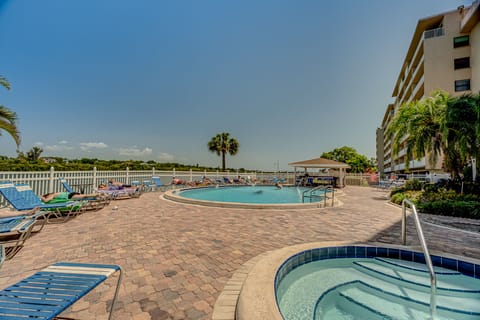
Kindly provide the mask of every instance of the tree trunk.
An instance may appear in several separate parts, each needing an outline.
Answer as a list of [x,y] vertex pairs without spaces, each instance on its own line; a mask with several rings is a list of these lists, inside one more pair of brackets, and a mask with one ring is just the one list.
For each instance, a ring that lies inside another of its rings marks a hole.
[[225,159],[226,155],[226,152],[222,151],[222,171],[225,171],[226,167]]

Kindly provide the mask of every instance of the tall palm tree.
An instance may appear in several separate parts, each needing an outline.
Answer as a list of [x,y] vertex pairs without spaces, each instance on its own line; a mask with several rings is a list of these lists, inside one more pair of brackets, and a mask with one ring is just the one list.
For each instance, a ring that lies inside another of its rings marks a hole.
[[229,133],[222,132],[211,138],[211,139],[208,143],[208,147],[209,151],[216,153],[218,156],[222,155],[222,170],[225,171],[226,166],[225,157],[227,153],[233,156],[237,154],[239,149],[239,142],[235,139],[230,137]]
[[480,156],[480,94],[475,95],[467,94],[450,100],[448,105],[446,117],[447,135],[447,141],[449,150],[455,150],[458,156],[460,164],[458,169],[458,173],[465,166],[467,165],[471,157],[478,159]]
[[443,91],[436,91],[429,97],[403,105],[395,116],[387,129],[386,133],[392,140],[392,152],[394,156],[398,155],[400,150],[405,147],[405,163],[407,170],[410,161],[414,159],[420,160],[427,153],[429,163],[435,163],[441,154],[446,154],[445,131],[445,119],[447,104],[449,98],[447,93]]
[[[2,130],[7,132],[14,140],[18,148],[21,142],[20,137],[20,133],[16,125],[17,116],[15,112],[12,111],[6,107],[0,104],[0,137],[2,134]],[[10,85],[6,78],[0,75],[0,85],[10,91]]]

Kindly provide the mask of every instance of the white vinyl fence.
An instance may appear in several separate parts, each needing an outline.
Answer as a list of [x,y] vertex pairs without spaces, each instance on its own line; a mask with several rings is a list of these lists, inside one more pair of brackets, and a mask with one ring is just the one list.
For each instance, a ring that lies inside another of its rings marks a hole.
[[[33,190],[38,196],[47,193],[65,191],[59,179],[64,177],[68,183],[77,191],[85,193],[91,193],[100,183],[107,183],[108,179],[113,179],[128,185],[134,182],[144,183],[147,181],[151,183],[152,176],[158,176],[165,185],[169,185],[174,177],[186,181],[199,181],[204,175],[213,181],[223,181],[223,177],[228,177],[231,181],[239,176],[245,179],[249,178],[255,180],[259,183],[271,183],[275,178],[280,179],[284,179],[289,183],[294,183],[294,177],[293,173],[283,172],[271,173],[273,172],[261,172],[241,173],[237,171],[195,171],[191,170],[187,171],[169,170],[164,171],[152,169],[153,170],[128,170],[104,171],[95,169],[86,171],[56,171],[53,167],[48,171],[12,172],[0,171],[0,182],[26,183],[31,186]],[[0,198],[0,205],[6,206],[4,199]]]

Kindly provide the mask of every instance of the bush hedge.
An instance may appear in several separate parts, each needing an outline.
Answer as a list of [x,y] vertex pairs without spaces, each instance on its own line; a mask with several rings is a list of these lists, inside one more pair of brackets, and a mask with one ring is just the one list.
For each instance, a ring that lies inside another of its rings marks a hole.
[[480,219],[480,195],[476,194],[460,194],[453,190],[447,190],[443,188],[426,188],[422,191],[416,190],[411,190],[419,188],[417,184],[413,184],[413,185],[395,189],[391,193],[391,202],[401,205],[403,200],[406,198],[412,201],[420,212],[424,213],[467,218]]
[[424,202],[418,203],[417,207],[420,212],[448,216],[460,217],[467,218],[476,219],[480,219],[480,202],[476,201],[466,201],[446,199],[444,200],[438,200],[430,202]]

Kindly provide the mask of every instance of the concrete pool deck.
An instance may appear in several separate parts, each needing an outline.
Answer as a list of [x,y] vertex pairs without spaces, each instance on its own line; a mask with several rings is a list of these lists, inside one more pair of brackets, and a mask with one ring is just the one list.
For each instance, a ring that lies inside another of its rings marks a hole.
[[[64,224],[47,225],[42,232],[33,236],[13,259],[5,263],[0,271],[0,289],[10,285],[55,262],[64,261],[119,264],[125,269],[125,273],[113,319],[211,319],[215,302],[234,273],[248,261],[266,252],[288,246],[310,242],[327,241],[376,242],[400,245],[401,209],[387,203],[385,193],[368,187],[345,187],[341,207],[300,210],[256,210],[206,207],[177,203],[163,199],[162,193],[147,193],[136,199],[120,200],[97,212],[88,212]],[[425,224],[424,230],[428,245],[433,250],[480,259],[480,234]],[[107,319],[107,306],[113,297],[115,279],[108,279],[62,315],[82,319]],[[413,223],[410,219],[407,234],[407,244],[418,246]],[[114,205],[118,206],[119,210],[111,210]]]

